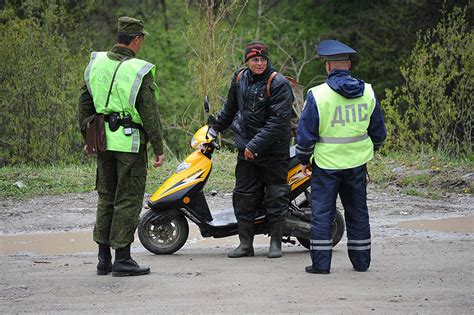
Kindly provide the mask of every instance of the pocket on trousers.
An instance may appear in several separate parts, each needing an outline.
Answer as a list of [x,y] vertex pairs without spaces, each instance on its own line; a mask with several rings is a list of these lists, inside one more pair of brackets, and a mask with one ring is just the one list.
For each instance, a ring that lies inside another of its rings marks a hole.
[[140,156],[136,161],[132,167],[130,171],[130,178],[129,193],[135,195],[139,195],[143,196],[145,189],[147,173],[146,162],[144,156]]

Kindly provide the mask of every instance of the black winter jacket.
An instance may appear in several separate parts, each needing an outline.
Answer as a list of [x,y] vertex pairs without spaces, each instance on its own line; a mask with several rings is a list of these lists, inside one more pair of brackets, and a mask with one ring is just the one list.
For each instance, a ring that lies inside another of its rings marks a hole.
[[277,74],[271,82],[269,99],[267,95],[267,80],[273,71],[270,62],[265,72],[260,75],[253,75],[248,68],[244,69],[239,82],[236,81],[239,70],[234,73],[228,93],[227,100],[223,108],[216,117],[215,129],[221,132],[230,126],[235,135],[235,144],[238,150],[242,151],[246,148],[250,149],[256,156],[289,154],[290,134],[290,121],[292,113],[293,93],[288,81],[282,74]]

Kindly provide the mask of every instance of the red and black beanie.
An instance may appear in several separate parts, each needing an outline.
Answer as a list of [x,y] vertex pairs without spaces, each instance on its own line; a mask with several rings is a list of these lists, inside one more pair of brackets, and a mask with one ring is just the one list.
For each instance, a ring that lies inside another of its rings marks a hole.
[[261,56],[267,59],[268,60],[269,59],[268,54],[268,47],[265,43],[258,41],[252,41],[246,45],[245,54],[245,62],[254,57]]

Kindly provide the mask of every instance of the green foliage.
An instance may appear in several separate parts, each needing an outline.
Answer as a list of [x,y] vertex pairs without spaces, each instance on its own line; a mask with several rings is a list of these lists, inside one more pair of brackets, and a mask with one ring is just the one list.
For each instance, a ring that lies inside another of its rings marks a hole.
[[[233,1],[220,3],[208,2],[201,2],[196,13],[188,13],[187,19],[188,23],[187,29],[183,34],[183,38],[187,45],[188,52],[188,68],[191,76],[190,85],[194,88],[191,92],[194,97],[192,104],[186,109],[188,120],[183,128],[190,134],[205,123],[205,118],[203,104],[204,99],[207,95],[211,105],[210,114],[217,112],[222,106],[222,99],[227,93],[232,73],[239,67],[240,63],[236,64],[232,61],[235,28],[240,15],[246,5],[247,1]],[[227,20],[231,16],[235,17],[234,21]]]
[[265,42],[269,47],[270,59],[274,68],[281,73],[294,77],[302,85],[308,88],[325,80],[326,76],[324,66],[316,61],[315,46],[320,38],[320,34],[329,31],[326,22],[329,19],[323,18],[326,13],[326,4],[308,0],[294,1],[258,1],[249,1],[249,2],[239,20],[239,24],[234,35],[234,62],[243,62],[245,44],[253,40],[259,40]]
[[205,192],[209,192],[213,190],[224,192],[228,192],[232,191],[235,185],[235,168],[237,160],[237,153],[226,149],[222,149],[214,153],[213,158],[213,167],[211,175],[205,188]]
[[[474,160],[456,159],[424,147],[420,152],[411,154],[396,152],[391,152],[386,155],[378,154],[368,165],[371,182],[375,183],[376,188],[385,190],[390,187],[394,187],[404,193],[431,198],[437,198],[447,193],[472,194],[474,190],[474,182],[462,177],[472,171]],[[0,168],[0,199],[11,198],[32,198],[43,195],[54,195],[74,192],[79,193],[89,192],[93,190],[95,185],[95,164],[91,158],[88,163],[78,166],[60,164],[55,166],[36,167],[23,165],[19,166],[11,166]],[[234,186],[234,173],[236,161],[236,153],[225,149],[214,153],[212,172],[205,188],[205,192],[216,190],[220,192],[231,192]],[[149,166],[146,193],[150,195],[172,174],[181,161],[167,156],[164,166],[156,169]]]
[[[89,162],[79,166],[61,164],[54,166],[37,167],[24,165],[20,166],[9,166],[0,168],[0,199],[11,198],[32,198],[43,195],[54,195],[68,193],[83,193],[93,191],[95,186],[96,167],[92,157]],[[224,192],[230,192],[234,186],[234,171],[236,160],[236,153],[228,150],[222,150],[216,152],[213,157],[213,167],[208,184],[205,188],[206,192],[213,190]],[[181,161],[171,157],[167,157],[164,165],[159,168],[153,168],[149,165],[147,181],[146,193],[150,195],[170,176],[172,175]]]
[[52,195],[76,192],[79,193],[93,191],[95,183],[95,165],[89,164],[79,166],[63,165],[37,167],[24,165],[20,166],[6,167],[0,168],[0,199],[9,198],[31,198],[43,195]]
[[[138,57],[156,64],[157,68],[156,78],[160,91],[160,96],[158,104],[162,122],[165,144],[165,154],[176,156],[184,154],[189,145],[189,140],[194,131],[188,133],[190,116],[188,109],[195,98],[192,87],[192,78],[187,67],[188,46],[183,37],[183,30],[188,26],[184,18],[177,19],[170,17],[181,16],[186,16],[187,9],[184,2],[176,2],[170,3],[165,7],[155,8],[153,4],[145,3],[140,4],[144,7],[139,11],[146,12],[155,12],[152,16],[144,17],[145,28],[150,34],[146,37],[144,46]],[[134,12],[127,12],[131,16],[142,18],[139,14],[134,16]]]
[[472,109],[474,86],[472,79],[474,72],[474,35],[466,19],[466,9],[455,7],[453,11],[445,16],[436,27],[423,34],[419,33],[419,38],[408,61],[401,69],[405,82],[401,87],[387,91],[387,99],[381,103],[387,114],[387,126],[390,131],[388,147],[405,149],[412,148],[417,149],[422,144],[427,144],[436,149],[453,154],[472,154]]
[[[201,4],[201,14],[189,17],[189,26],[185,38],[193,55],[189,60],[189,69],[192,76],[196,94],[199,100],[203,100],[205,96],[209,97],[211,104],[218,104],[218,98],[226,92],[226,88],[230,79],[230,74],[235,70],[234,66],[231,62],[233,33],[235,25],[229,25],[223,20],[231,13],[242,8],[236,1],[230,1],[220,5],[216,12],[212,4]],[[202,107],[202,103],[198,102],[199,105],[198,112],[203,112]],[[205,121],[200,121],[201,125]]]
[[[74,163],[88,160],[81,155],[82,140],[77,129],[76,105],[83,74],[91,51],[107,51],[114,43],[117,17],[127,15],[142,19],[148,32],[143,49],[138,56],[157,65],[157,79],[160,90],[159,109],[162,117],[166,157],[182,157],[189,149],[189,138],[203,122],[202,103],[204,95],[209,95],[215,112],[223,105],[231,75],[242,63],[245,44],[252,40],[264,40],[270,47],[271,61],[277,70],[297,78],[300,84],[308,88],[325,80],[326,74],[322,62],[315,57],[314,48],[321,39],[336,38],[358,49],[360,60],[353,73],[373,85],[379,100],[384,98],[386,89],[390,129],[401,141],[390,143],[390,148],[403,147],[405,139],[410,145],[420,140],[418,134],[397,131],[425,128],[427,133],[437,134],[437,138],[432,140],[443,147],[446,142],[455,143],[462,133],[469,134],[469,128],[458,123],[440,131],[432,124],[423,121],[423,125],[405,117],[409,102],[399,96],[412,93],[411,86],[406,94],[401,85],[405,76],[420,79],[424,73],[414,74],[416,67],[407,62],[403,74],[398,69],[412,51],[419,63],[431,56],[433,48],[427,44],[437,41],[444,33],[438,30],[413,50],[417,32],[432,28],[454,5],[470,6],[469,0],[405,1],[351,0],[247,1],[179,1],[87,0],[83,1],[61,0],[7,0],[0,13],[0,31],[2,35],[0,51],[1,71],[0,165],[25,163],[46,164],[59,162]],[[446,76],[438,81],[449,80],[446,88],[433,88],[432,99],[469,104],[471,91],[472,57],[465,60],[449,61],[455,64],[453,74],[444,68]],[[469,110],[457,107],[456,111],[450,110],[448,117],[463,122],[473,118]],[[457,41],[453,36],[452,43],[456,52],[466,38]],[[441,52],[429,65],[435,67],[437,58],[446,58]],[[223,140],[226,144],[232,136],[229,131]],[[461,63],[469,75],[458,75],[462,70]],[[443,1],[447,11],[439,11]],[[423,85],[412,85],[419,91]],[[419,102],[417,95],[411,102]],[[472,51],[472,45],[464,50]],[[441,50],[444,42],[439,41]],[[458,140],[464,146],[470,145]]]
[[433,198],[437,198],[446,193],[465,193],[472,194],[474,191],[474,181],[464,176],[472,172],[474,165],[474,160],[460,157],[455,158],[444,153],[434,150],[430,146],[420,146],[418,151],[411,152],[403,151],[385,152],[385,154],[377,153],[374,159],[369,162],[368,166],[371,182],[375,183],[380,189],[385,189],[389,187],[396,187],[403,192],[411,194],[421,195],[425,197]]
[[0,142],[1,148],[0,159],[9,163],[55,163],[61,161],[76,161],[80,145],[76,120],[76,102],[77,88],[80,84],[81,65],[85,57],[70,52],[64,36],[58,34],[57,30],[61,12],[55,4],[50,4],[40,19],[32,17],[24,19],[20,19],[11,15],[11,11],[1,12],[8,21],[0,26],[0,31],[3,35],[0,51],[1,63],[0,73],[2,90],[0,132]]

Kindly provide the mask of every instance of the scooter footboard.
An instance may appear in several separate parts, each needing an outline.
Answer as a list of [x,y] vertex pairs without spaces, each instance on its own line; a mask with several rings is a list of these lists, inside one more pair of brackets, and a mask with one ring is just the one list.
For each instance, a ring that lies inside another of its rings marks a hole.
[[285,219],[284,235],[285,234],[291,236],[293,236],[302,238],[306,239],[310,239],[310,237],[311,223],[309,222],[302,221],[301,219],[294,217],[290,216]]

